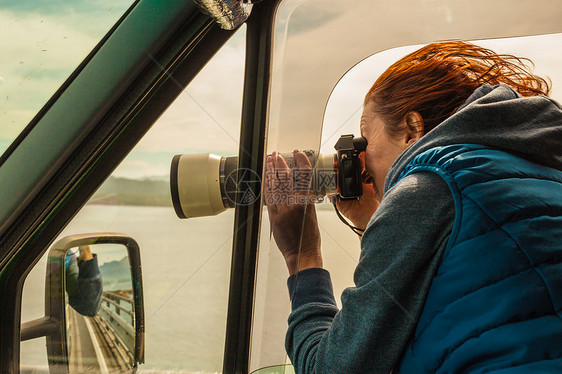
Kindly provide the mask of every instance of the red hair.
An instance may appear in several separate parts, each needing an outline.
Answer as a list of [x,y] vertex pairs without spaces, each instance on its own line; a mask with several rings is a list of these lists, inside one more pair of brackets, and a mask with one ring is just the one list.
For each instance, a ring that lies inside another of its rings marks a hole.
[[389,133],[400,133],[405,129],[397,127],[407,113],[413,111],[419,112],[424,121],[424,133],[428,132],[455,112],[478,87],[484,84],[496,85],[501,84],[508,85],[524,96],[549,95],[550,85],[548,81],[531,73],[531,68],[524,61],[534,67],[530,60],[509,55],[499,55],[492,51],[466,42],[454,41],[430,44],[404,57],[389,67],[377,80],[367,94],[365,102],[372,101],[376,104],[374,111],[381,116]]

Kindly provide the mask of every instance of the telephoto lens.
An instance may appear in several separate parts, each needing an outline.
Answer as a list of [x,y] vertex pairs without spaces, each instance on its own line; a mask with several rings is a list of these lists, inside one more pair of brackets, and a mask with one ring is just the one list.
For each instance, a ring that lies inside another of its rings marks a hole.
[[[224,157],[209,153],[203,154],[186,154],[174,156],[171,165],[170,183],[173,206],[179,218],[189,218],[216,215],[239,204],[248,205],[260,199],[261,180],[256,171],[238,168],[238,157]],[[310,202],[322,202],[325,196],[336,196],[341,200],[358,199],[362,194],[361,174],[363,165],[359,155],[365,151],[367,143],[363,137],[356,138],[352,135],[342,135],[334,147],[338,153],[325,155],[309,151],[303,151],[307,156],[313,168],[311,178],[302,179],[308,181],[305,187],[310,193]],[[292,172],[295,183],[299,181],[299,177],[310,170],[298,170],[292,153],[281,153]],[[259,188],[255,188],[256,183],[260,184]]]
[[[223,157],[210,153],[204,154],[186,154],[174,156],[171,166],[170,184],[172,200],[175,211],[179,218],[190,218],[216,215],[236,205],[238,196],[238,204],[248,204],[260,198],[254,194],[249,195],[247,189],[251,178],[260,182],[256,173],[249,170],[239,170],[237,166],[238,157]],[[336,180],[336,154],[316,156],[313,151],[304,151],[314,168],[313,173],[311,191],[316,201],[321,202],[324,196],[335,195],[337,191]],[[291,170],[296,174],[296,164],[292,153],[281,153]],[[243,178],[242,183],[238,183],[239,174]]]
[[179,218],[189,218],[216,215],[233,206],[229,203],[225,193],[225,172],[229,175],[237,168],[237,157],[223,157],[210,153],[202,154],[187,154],[174,156],[171,166],[170,179],[171,196],[175,211]]

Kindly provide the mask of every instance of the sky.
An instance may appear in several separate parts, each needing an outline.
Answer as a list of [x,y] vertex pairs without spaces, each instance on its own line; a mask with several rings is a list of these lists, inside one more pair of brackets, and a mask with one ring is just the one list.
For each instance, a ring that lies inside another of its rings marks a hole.
[[3,151],[27,124],[132,3],[132,0],[44,0],[40,1],[22,0],[0,0],[0,44],[1,48],[0,59],[0,151]]
[[[98,0],[14,1],[0,0],[0,43],[3,52],[0,56],[0,152],[4,150],[127,8],[133,0]],[[131,178],[167,178],[173,154],[212,152],[223,156],[236,155],[238,151],[243,78],[245,27],[241,28],[175,101],[115,172],[115,176]],[[352,64],[334,88],[328,101],[322,129],[321,152],[330,154],[339,135],[347,133],[359,134],[359,120],[363,98],[372,83],[389,65],[419,46],[412,46],[387,50]],[[562,57],[559,52],[562,45],[562,33],[552,36],[496,41],[484,41],[477,43],[495,50],[532,58],[536,66],[536,73],[549,75],[554,84],[553,97],[561,100],[557,83],[562,86]],[[310,15],[320,22],[330,22],[339,15],[335,11],[318,11]],[[302,25],[302,20],[297,19],[293,21],[292,37],[309,31]]]

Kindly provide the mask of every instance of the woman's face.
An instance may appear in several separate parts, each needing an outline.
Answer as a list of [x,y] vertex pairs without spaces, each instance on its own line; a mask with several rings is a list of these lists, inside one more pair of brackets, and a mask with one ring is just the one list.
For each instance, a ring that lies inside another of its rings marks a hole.
[[[379,202],[382,198],[385,179],[391,165],[397,158],[407,147],[415,142],[422,135],[417,133],[411,134],[405,130],[403,136],[391,136],[384,128],[384,123],[380,116],[375,113],[373,109],[374,103],[369,101],[364,107],[360,125],[362,136],[366,138],[368,143],[365,153],[365,170],[363,174],[363,179],[365,183],[371,183],[375,190],[375,195]],[[413,112],[408,114],[400,125],[403,128],[407,128],[406,121],[410,121],[422,120],[418,113]]]

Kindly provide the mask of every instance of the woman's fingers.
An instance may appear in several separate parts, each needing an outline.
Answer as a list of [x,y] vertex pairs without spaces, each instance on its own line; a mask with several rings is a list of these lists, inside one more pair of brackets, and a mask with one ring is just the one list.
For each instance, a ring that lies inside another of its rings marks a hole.
[[313,169],[309,159],[305,153],[295,150],[293,153],[296,165],[296,169],[294,173],[294,183],[297,191],[302,195],[308,195],[312,191],[313,175]]
[[290,170],[290,169],[286,161],[281,154],[277,152],[273,152],[272,156],[273,156],[275,163],[275,165],[277,169],[281,169]]
[[276,202],[274,198],[274,187],[277,183],[276,178],[276,172],[275,168],[274,159],[272,156],[267,156],[266,161],[265,181],[264,192],[264,196],[267,208],[270,214],[275,214],[277,211],[277,207]]
[[276,152],[266,158],[266,169],[264,195],[266,199],[266,204],[276,210],[288,208],[292,205],[302,205],[307,203],[306,197],[310,194],[312,185],[313,175],[313,169],[310,161],[305,153],[295,150],[293,153],[294,161],[292,170],[283,156]]
[[305,153],[294,149],[293,153],[297,168],[302,169],[308,169],[312,170],[312,166],[309,159],[308,158]]
[[292,174],[290,169],[284,158],[278,153],[274,152],[272,155],[267,157],[266,162],[266,184],[264,190],[264,194],[266,198],[266,203],[271,212],[276,212],[281,204],[286,203],[288,196],[293,191]]
[[354,226],[363,229],[365,229],[368,223],[380,204],[380,203],[376,198],[374,189],[372,185],[363,183],[363,194],[358,200],[342,201],[337,200],[336,205],[339,211],[352,222]]
[[292,187],[292,174],[290,169],[285,159],[278,153],[273,152],[274,159],[275,173],[276,180],[277,182],[275,186],[277,191],[281,193],[286,193],[291,191]]

